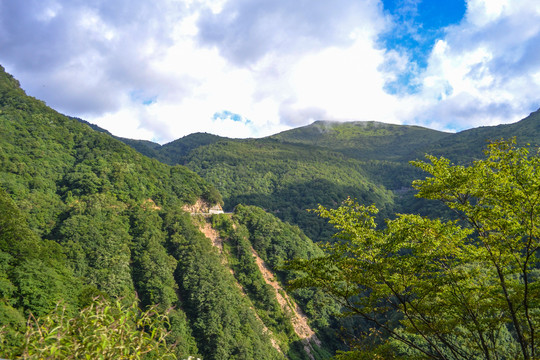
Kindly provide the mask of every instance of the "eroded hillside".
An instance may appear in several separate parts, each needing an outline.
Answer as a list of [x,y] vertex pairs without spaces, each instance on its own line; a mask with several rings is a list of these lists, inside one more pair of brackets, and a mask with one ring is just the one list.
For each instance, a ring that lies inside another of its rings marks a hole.
[[[59,114],[41,102],[25,95],[17,81],[0,68],[0,223],[0,324],[0,357],[16,358],[20,353],[28,315],[45,316],[61,302],[66,306],[66,314],[77,314],[81,308],[91,305],[96,297],[131,302],[137,297],[140,308],[157,305],[159,311],[170,310],[167,342],[176,344],[175,351],[178,358],[193,356],[208,359],[282,359],[293,353],[299,358],[307,356],[301,346],[290,344],[288,349],[277,351],[264,328],[277,329],[276,334],[290,326],[286,316],[272,318],[268,307],[264,312],[254,311],[252,303],[237,286],[238,282],[209,239],[200,232],[197,224],[183,208],[196,205],[201,198],[212,207],[223,204],[217,189],[184,166],[168,166],[144,156],[107,134],[98,132],[74,119]],[[247,277],[260,272],[256,269],[237,271]],[[282,332],[280,343],[290,343],[287,332]]]

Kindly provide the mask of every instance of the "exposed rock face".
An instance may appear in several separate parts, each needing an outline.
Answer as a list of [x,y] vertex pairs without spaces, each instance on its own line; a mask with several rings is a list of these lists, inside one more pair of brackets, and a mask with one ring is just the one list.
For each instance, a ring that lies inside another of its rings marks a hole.
[[290,315],[293,327],[296,333],[302,341],[304,345],[304,349],[309,358],[313,360],[315,359],[312,353],[313,345],[321,346],[321,342],[315,333],[308,324],[308,318],[302,310],[288,295],[281,286],[268,266],[252,247],[252,253],[256,261],[256,263],[265,280],[265,282],[274,288],[277,301],[281,306],[284,311]]
[[149,198],[145,200],[141,206],[144,210],[155,210],[153,211],[161,210],[161,207],[157,206],[154,201],[150,198]]
[[208,213],[213,214],[221,214],[225,212],[223,211],[222,207],[218,204],[212,207],[208,210]]
[[199,214],[205,215],[206,214],[220,214],[224,213],[222,208],[219,204],[213,205],[209,204],[202,199],[198,199],[195,204],[189,205],[185,205],[181,208],[185,211],[190,213],[194,215]]

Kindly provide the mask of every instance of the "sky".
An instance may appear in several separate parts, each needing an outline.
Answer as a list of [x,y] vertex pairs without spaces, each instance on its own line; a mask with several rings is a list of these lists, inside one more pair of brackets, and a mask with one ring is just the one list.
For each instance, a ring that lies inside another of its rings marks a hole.
[[19,81],[25,91],[63,114],[82,118],[119,136],[165,143],[195,132],[205,132],[234,138],[261,137],[321,120],[346,121],[371,121],[422,126],[452,132],[470,128],[516,122],[540,107],[540,0],[139,0],[0,0],[0,64]]

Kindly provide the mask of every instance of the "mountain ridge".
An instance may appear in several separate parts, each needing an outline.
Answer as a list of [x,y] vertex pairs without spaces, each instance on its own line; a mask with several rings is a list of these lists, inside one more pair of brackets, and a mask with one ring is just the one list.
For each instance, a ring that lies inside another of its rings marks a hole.
[[[389,135],[395,138],[395,145],[405,144],[414,150],[435,150],[445,146],[452,147],[452,143],[461,141],[474,136],[481,139],[499,136],[507,139],[519,133],[523,144],[528,143],[535,145],[540,144],[536,136],[540,131],[540,108],[515,123],[476,127],[455,132],[441,131],[418,125],[396,124],[373,121],[358,121],[316,120],[310,124],[282,131],[278,133],[259,138],[229,138],[205,132],[195,132],[169,142],[162,144],[147,140],[132,139],[111,135],[142,152],[151,151],[151,157],[156,157],[167,163],[179,163],[173,159],[183,158],[198,147],[208,145],[222,141],[262,141],[270,139],[274,139],[285,142],[307,144],[318,146],[324,145],[324,141],[330,144],[326,147],[335,147],[328,138],[334,129],[340,132],[354,128],[367,129],[372,130],[364,132],[365,138],[357,137],[357,141],[368,138],[382,138]],[[366,159],[373,155],[381,159],[389,154],[381,155],[379,149],[370,150],[369,155],[363,154],[358,157]],[[97,131],[110,133],[106,130],[79,118],[78,120],[87,124]],[[422,141],[424,136],[432,136],[426,141]],[[342,149],[350,151],[350,147]],[[163,152],[171,152],[165,156]],[[377,130],[392,130],[386,132]],[[482,142],[480,148],[486,145]],[[355,154],[348,153],[349,157]],[[436,143],[442,140],[441,144]],[[430,142],[432,146],[427,146]]]
[[[398,125],[372,121],[342,122],[316,121],[311,124],[261,138],[238,139],[226,138],[208,134],[192,134],[153,149],[155,158],[169,164],[183,164],[216,186],[224,198],[226,209],[230,211],[239,203],[260,206],[286,221],[297,224],[314,240],[323,240],[330,236],[330,227],[306,211],[320,204],[333,207],[350,195],[367,204],[375,203],[382,209],[381,219],[397,212],[405,212],[411,209],[423,215],[438,214],[441,210],[425,201],[414,199],[410,182],[425,175],[419,170],[408,163],[413,160],[422,160],[426,154],[444,156],[457,163],[468,163],[481,157],[487,142],[515,137],[519,145],[531,144],[538,145],[540,137],[540,110],[515,123],[477,128],[454,133],[444,132],[414,125]],[[205,142],[198,142],[198,138],[206,138]]]
[[[290,294],[301,305],[323,346],[312,344],[309,355],[303,345],[257,265],[253,251],[270,267],[276,279],[283,285],[297,275],[284,269],[283,264],[295,258],[308,258],[322,254],[309,237],[328,242],[333,233],[325,221],[306,211],[322,204],[333,208],[350,195],[365,204],[375,203],[382,211],[380,220],[400,211],[437,216],[441,210],[431,203],[416,200],[409,181],[423,175],[408,162],[422,157],[425,152],[448,156],[453,162],[470,162],[480,155],[486,140],[515,136],[519,144],[539,142],[540,110],[514,124],[486,127],[450,134],[420,127],[378,123],[312,124],[260,139],[231,139],[203,133],[192,134],[162,146],[153,142],[112,137],[109,132],[85,121],[64,116],[24,93],[17,80],[0,68],[0,264],[0,323],[7,326],[8,341],[20,341],[28,315],[45,316],[63,298],[68,315],[90,304],[95,296],[131,300],[137,294],[141,308],[153,305],[170,310],[170,341],[178,343],[177,354],[180,358],[201,354],[206,359],[223,359],[235,356],[239,359],[325,359],[344,345],[336,334],[342,327],[351,333],[370,331],[356,320],[344,323],[334,316],[340,307],[316,289],[301,289]],[[234,213],[213,215],[208,219],[186,213],[184,206],[198,202],[222,203]],[[227,266],[212,243],[199,229],[202,221],[220,235],[220,246],[228,260]],[[274,342],[265,334],[264,326],[272,331]],[[237,288],[239,282],[245,290],[245,295]]]

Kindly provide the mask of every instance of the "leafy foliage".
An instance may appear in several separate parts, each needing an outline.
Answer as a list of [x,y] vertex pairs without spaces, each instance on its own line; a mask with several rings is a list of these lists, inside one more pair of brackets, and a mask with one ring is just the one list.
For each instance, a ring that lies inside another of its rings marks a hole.
[[[6,348],[20,345],[30,312],[43,321],[61,299],[65,304],[65,319],[74,318],[77,311],[92,305],[95,296],[132,303],[138,294],[142,308],[169,309],[166,342],[178,344],[174,350],[176,357],[202,354],[208,359],[282,358],[263,331],[263,323],[280,336],[290,358],[306,358],[300,343],[283,340],[291,334],[287,316],[281,312],[255,268],[250,252],[253,246],[283,282],[297,279],[298,273],[284,269],[283,264],[297,257],[313,258],[323,255],[298,227],[287,225],[259,208],[236,204],[255,204],[292,223],[298,224],[311,238],[325,239],[334,231],[326,222],[305,211],[320,204],[332,208],[348,195],[367,203],[375,203],[381,210],[379,218],[391,216],[393,210],[408,208],[424,215],[449,217],[447,212],[412,198],[410,182],[419,172],[405,162],[420,156],[427,149],[456,158],[461,165],[476,157],[486,134],[513,133],[537,141],[539,112],[518,124],[478,130],[452,135],[415,127],[385,126],[375,123],[328,124],[322,123],[259,140],[233,140],[205,134],[195,134],[166,145],[120,139],[146,154],[175,166],[169,166],[147,158],[96,127],[53,111],[43,103],[24,94],[17,81],[0,69],[0,317]],[[467,334],[474,331],[487,333],[493,351],[505,347],[509,358],[526,350],[535,357],[537,280],[535,247],[520,248],[519,232],[528,229],[522,220],[535,203],[519,186],[532,186],[536,171],[520,163],[524,175],[500,186],[498,182],[511,177],[511,170],[525,154],[520,151],[513,166],[494,166],[514,161],[501,156],[474,173],[433,158],[433,165],[419,165],[447,182],[416,183],[425,198],[442,197],[456,213],[474,221],[452,233],[460,223],[401,216],[389,222],[389,228],[400,234],[411,227],[436,230],[448,238],[432,237],[431,246],[460,239],[459,249],[478,249],[504,239],[508,249],[494,253],[500,257],[490,263],[489,252],[455,258],[440,250],[425,257],[426,244],[408,245],[409,238],[424,234],[410,230],[388,254],[401,253],[410,264],[393,264],[410,272],[408,278],[451,294],[449,282],[430,280],[441,275],[432,263],[446,258],[456,273],[474,276],[472,283],[456,276],[454,286],[465,292],[479,320],[476,328],[456,327],[457,311],[440,312],[435,319],[445,337],[460,344],[456,351],[469,351]],[[181,208],[200,199],[212,204],[224,204],[219,190],[225,197],[227,210],[236,209],[231,222],[216,223],[227,237],[232,269],[248,295],[244,296],[218,254]],[[340,326],[354,330],[358,320],[340,322],[333,316],[340,308],[320,287],[297,289],[293,295],[310,317],[313,326],[331,349],[341,348],[334,331]],[[388,317],[388,329],[399,329],[398,335],[419,347],[413,351],[394,342],[374,341],[379,347],[366,353],[414,356],[441,345],[440,338],[429,345],[387,303],[376,316],[379,323]],[[440,191],[449,185],[467,195],[467,202]],[[494,295],[486,300],[474,292],[488,285]],[[502,303],[515,308],[508,313],[489,313]],[[433,304],[423,303],[419,308],[429,312],[443,300],[435,296]],[[513,203],[530,204],[512,212],[503,208]],[[506,295],[494,290],[503,279],[508,291]],[[328,355],[323,348],[316,355],[322,359]],[[489,222],[489,216],[498,214],[501,219]],[[521,254],[529,254],[528,261],[520,262]],[[421,272],[422,258],[430,265]],[[507,230],[515,237],[499,237]],[[467,259],[463,267],[452,261]],[[479,178],[491,181],[487,187]],[[519,297],[526,293],[528,303]],[[495,202],[505,198],[503,206]],[[383,330],[379,325],[374,336]]]
[[416,163],[433,176],[414,184],[419,190],[419,196],[441,200],[458,213],[463,222],[432,220],[415,215],[399,215],[395,220],[388,220],[384,229],[378,230],[374,221],[375,207],[359,205],[350,199],[336,210],[319,207],[318,212],[338,229],[340,241],[326,245],[326,256],[296,263],[293,268],[305,271],[306,276],[295,281],[296,286],[315,286],[339,299],[350,312],[369,321],[391,341],[378,340],[380,347],[370,350],[380,354],[391,346],[395,356],[441,359],[489,359],[493,358],[532,359],[537,357],[539,293],[538,268],[539,231],[540,161],[538,154],[531,156],[526,148],[514,148],[512,143],[501,142],[490,145],[486,159],[479,160],[470,166],[453,166],[444,158],[429,157],[431,163]]
[[[252,206],[245,206],[239,205],[235,210],[233,218],[237,231],[237,235],[244,236],[259,255],[277,276],[283,285],[296,278],[298,274],[285,268],[285,264],[297,258],[315,258],[323,254],[319,247],[307,238],[299,228],[283,222],[259,208]],[[342,348],[343,344],[337,338],[336,334],[341,324],[335,317],[341,310],[339,305],[320,290],[315,288],[303,288],[291,293],[311,320],[311,326],[317,331],[317,335],[322,339],[326,348],[333,350]],[[236,252],[249,252],[243,244],[244,250],[237,244]],[[252,259],[238,255],[241,261],[252,263]],[[255,305],[259,302],[258,296],[253,296]],[[257,280],[252,277],[248,281],[257,284]]]
[[167,214],[166,225],[169,236],[169,245],[171,253],[178,261],[178,265],[175,275],[176,281],[179,286],[186,312],[190,315],[194,335],[199,341],[199,348],[205,359],[279,359],[283,356],[272,347],[262,328],[262,323],[258,321],[247,302],[238,290],[231,273],[222,266],[220,257],[208,238],[202,235],[190,222],[188,215],[171,211]]
[[222,237],[226,240],[230,248],[231,256],[229,261],[235,277],[241,285],[253,303],[259,317],[263,320],[264,324],[270,328],[274,335],[282,333],[282,342],[288,342],[296,337],[289,318],[283,311],[277,301],[271,286],[267,284],[259,270],[252,252],[252,248],[249,238],[248,230],[242,225],[235,223],[225,215],[214,215],[212,219],[213,227],[219,229]]
[[392,202],[392,195],[380,186],[374,184],[368,180],[359,162],[345,157],[339,153],[326,150],[313,146],[283,143],[273,139],[260,140],[223,140],[193,149],[183,158],[170,158],[169,162],[177,161],[186,165],[216,187],[224,197],[226,209],[231,210],[238,204],[256,205],[265,209],[285,221],[298,224],[310,238],[320,239],[331,234],[331,229],[325,223],[305,211],[321,203],[331,207],[350,194],[369,202],[376,202],[383,208]]
[[339,122],[318,121],[308,126],[290,130],[263,139],[228,139],[206,134],[193,134],[163,145],[122,140],[153,157],[170,164],[182,164],[188,167],[216,186],[224,197],[227,211],[239,204],[255,205],[263,208],[285,221],[296,224],[311,238],[317,241],[329,239],[333,232],[327,223],[307,212],[321,204],[327,207],[334,207],[347,197],[355,198],[364,203],[375,203],[381,211],[377,220],[382,225],[382,219],[395,213],[412,212],[433,218],[451,216],[444,208],[414,197],[411,182],[423,175],[420,170],[410,165],[409,161],[423,158],[425,153],[445,156],[456,162],[465,164],[481,157],[483,149],[488,139],[517,136],[520,144],[531,143],[538,145],[540,110],[515,124],[479,128],[451,134],[415,126],[393,125],[374,122]]
[[90,306],[82,310],[74,317],[70,317],[66,311],[65,307],[57,306],[54,311],[39,318],[31,317],[22,343],[10,353],[6,353],[9,357],[20,356],[25,359],[167,359],[176,359],[174,351],[174,344],[167,344],[167,331],[166,327],[170,327],[167,315],[156,312],[155,307],[144,311],[138,309],[136,300],[129,306],[123,305],[120,300],[112,303],[102,298],[96,298]]

